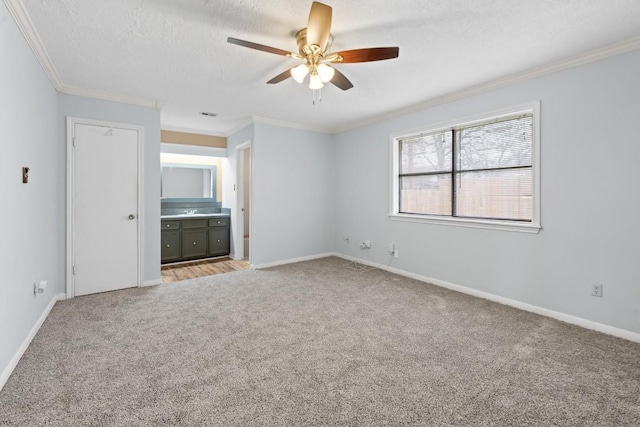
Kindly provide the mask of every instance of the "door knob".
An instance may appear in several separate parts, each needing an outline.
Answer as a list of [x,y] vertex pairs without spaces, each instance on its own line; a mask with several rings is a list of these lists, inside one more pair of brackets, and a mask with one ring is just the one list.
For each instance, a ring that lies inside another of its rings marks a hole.
[[135,215],[133,214],[129,214],[128,217],[129,220],[133,220],[135,219]]

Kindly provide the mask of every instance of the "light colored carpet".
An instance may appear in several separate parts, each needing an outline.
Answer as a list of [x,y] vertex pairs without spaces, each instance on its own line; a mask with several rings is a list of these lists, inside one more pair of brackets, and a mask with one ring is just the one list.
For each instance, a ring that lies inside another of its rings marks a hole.
[[87,296],[57,303],[0,395],[0,424],[25,426],[232,425],[301,425],[574,426],[640,426],[640,345],[377,270],[358,272],[343,268],[347,262],[337,258],[324,259],[255,271],[244,271],[159,286]]

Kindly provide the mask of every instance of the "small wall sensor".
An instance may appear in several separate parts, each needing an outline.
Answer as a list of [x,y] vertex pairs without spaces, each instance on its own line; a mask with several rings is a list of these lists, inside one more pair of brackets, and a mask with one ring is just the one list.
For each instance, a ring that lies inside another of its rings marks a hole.
[[22,182],[24,183],[28,183],[29,176],[28,175],[30,168],[28,167],[23,167],[22,170]]

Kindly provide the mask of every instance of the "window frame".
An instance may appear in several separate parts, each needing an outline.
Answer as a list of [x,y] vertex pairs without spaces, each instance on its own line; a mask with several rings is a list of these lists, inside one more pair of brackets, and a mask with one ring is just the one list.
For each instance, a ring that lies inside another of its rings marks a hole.
[[[434,224],[531,233],[537,233],[541,230],[540,213],[540,100],[530,103],[480,114],[473,116],[390,134],[390,169],[391,173],[390,192],[390,206],[389,219],[396,221]],[[504,220],[479,218],[457,217],[446,215],[439,215],[411,213],[399,213],[399,206],[400,195],[399,146],[400,139],[422,134],[430,134],[454,129],[491,123],[512,117],[531,113],[533,120],[532,139],[533,143],[532,152],[532,185],[533,205],[531,221]]]

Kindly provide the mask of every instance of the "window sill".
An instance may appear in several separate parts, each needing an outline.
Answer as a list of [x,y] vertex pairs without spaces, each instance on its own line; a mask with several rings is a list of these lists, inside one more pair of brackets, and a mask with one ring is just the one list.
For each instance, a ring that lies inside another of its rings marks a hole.
[[540,224],[490,220],[459,218],[421,215],[417,214],[401,214],[390,214],[389,218],[394,221],[422,223],[473,228],[530,233],[537,234],[541,229]]

